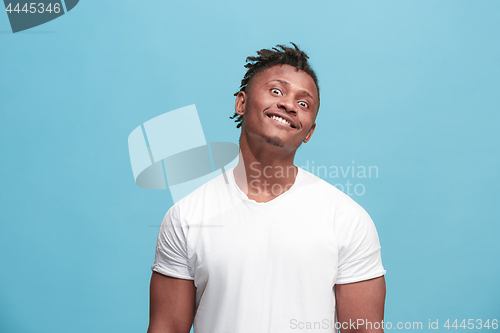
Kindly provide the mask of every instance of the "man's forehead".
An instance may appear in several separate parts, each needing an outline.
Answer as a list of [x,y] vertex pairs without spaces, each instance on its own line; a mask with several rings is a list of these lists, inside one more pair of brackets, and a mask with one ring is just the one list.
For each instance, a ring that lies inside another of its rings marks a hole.
[[312,77],[304,71],[290,65],[284,64],[279,64],[264,69],[253,76],[247,85],[249,86],[253,84],[266,84],[273,81],[277,81],[285,84],[298,85],[300,89],[309,93],[315,100],[319,97],[313,97],[318,95],[318,89]]

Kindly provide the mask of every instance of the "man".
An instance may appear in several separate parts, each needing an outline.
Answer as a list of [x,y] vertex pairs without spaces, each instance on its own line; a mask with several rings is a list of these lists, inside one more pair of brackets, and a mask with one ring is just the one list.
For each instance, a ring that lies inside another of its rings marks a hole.
[[308,56],[293,43],[293,48],[279,45],[271,50],[260,50],[257,57],[248,57],[247,71],[236,97],[234,118],[241,128],[239,161],[236,167],[204,185],[174,205],[165,216],[159,233],[151,283],[149,332],[188,333],[194,321],[194,333],[334,332],[338,327],[344,332],[381,332],[385,295],[384,270],[381,263],[379,240],[374,225],[367,213],[349,197],[331,185],[292,164],[299,145],[309,141],[316,127],[315,121],[319,107],[319,92],[316,75],[307,62]]

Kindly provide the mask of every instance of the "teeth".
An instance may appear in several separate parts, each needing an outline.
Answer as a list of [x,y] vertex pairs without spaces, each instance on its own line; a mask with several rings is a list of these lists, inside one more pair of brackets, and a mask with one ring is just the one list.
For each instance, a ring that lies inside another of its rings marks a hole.
[[291,126],[291,124],[289,122],[282,118],[277,116],[271,116],[272,119],[279,121],[284,124],[289,125],[287,126]]

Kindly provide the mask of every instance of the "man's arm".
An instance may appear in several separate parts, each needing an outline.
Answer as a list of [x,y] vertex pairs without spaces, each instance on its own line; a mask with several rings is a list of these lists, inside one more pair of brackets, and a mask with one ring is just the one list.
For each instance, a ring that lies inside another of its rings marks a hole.
[[147,333],[189,333],[193,322],[195,310],[195,302],[196,288],[192,280],[173,278],[153,271],[150,286],[150,321]]
[[[383,332],[381,323],[384,317],[384,307],[386,291],[384,276],[372,279],[353,283],[335,285],[335,290],[337,306],[337,321],[342,325],[340,329],[342,333],[376,332],[378,333]],[[356,325],[349,325],[352,323],[356,323]]]

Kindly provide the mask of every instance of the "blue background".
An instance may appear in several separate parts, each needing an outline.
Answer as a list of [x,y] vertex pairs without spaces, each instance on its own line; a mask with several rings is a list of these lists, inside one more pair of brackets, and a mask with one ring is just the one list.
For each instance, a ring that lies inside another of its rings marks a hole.
[[[248,2],[154,1],[150,2],[82,0],[71,12],[41,26],[12,35],[6,13],[0,13],[0,189],[0,332],[145,332],[148,324],[148,290],[157,233],[161,219],[172,203],[168,191],[142,189],[135,185],[128,155],[127,137],[134,128],[159,114],[195,103],[208,141],[237,142],[239,132],[229,118],[234,112],[234,95],[245,72],[243,60],[257,50],[292,41],[308,52],[320,80],[322,102],[313,139],[299,149],[296,162],[328,166],[378,166],[378,177],[350,180],[365,185],[366,193],[352,197],[370,213],[379,231],[387,282],[386,321],[401,322],[439,320],[440,331],[446,319],[500,319],[499,173],[500,75],[500,3],[496,0],[454,0],[300,1]],[[345,183],[350,177],[327,181]]]

